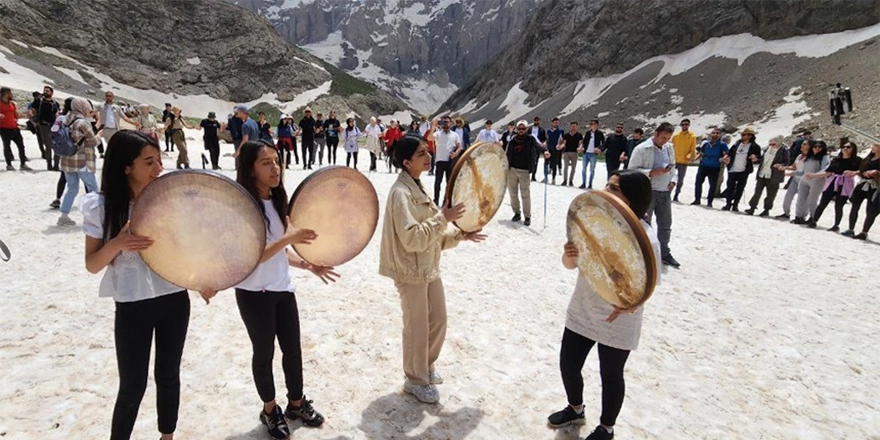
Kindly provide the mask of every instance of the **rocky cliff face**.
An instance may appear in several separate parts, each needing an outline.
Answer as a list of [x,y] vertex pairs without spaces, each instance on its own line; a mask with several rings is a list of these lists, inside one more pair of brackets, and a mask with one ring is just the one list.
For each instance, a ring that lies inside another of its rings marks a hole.
[[[264,18],[219,0],[155,1],[111,0],[0,0],[0,35],[19,60],[78,71],[88,85],[100,87],[99,83],[80,69],[86,65],[120,83],[138,88],[182,95],[206,95],[234,102],[252,101],[268,93],[275,93],[279,102],[291,101],[304,92],[318,90],[332,81],[327,95],[343,94],[362,107],[363,114],[403,110],[406,104],[343,73],[282,39]],[[27,47],[47,47],[55,49],[75,60]],[[11,38],[25,44],[7,44]]]
[[[673,1],[653,0],[545,0],[532,16],[524,32],[517,37],[489,63],[480,68],[442,107],[449,109],[459,109],[470,103],[481,105],[506,94],[517,82],[528,97],[527,101],[538,102],[579,80],[623,72],[654,56],[682,52],[714,37],[747,33],[766,39],[777,39],[802,35],[830,33],[870,26],[880,21],[880,2],[868,0],[843,1],[839,0],[730,0],[721,2],[708,0]],[[545,20],[547,16],[559,17],[556,21]]]
[[410,100],[417,107],[426,112],[432,111],[478,68],[490,60],[521,32],[537,5],[538,0],[365,0],[361,2],[334,0],[227,0],[267,17],[275,26],[280,35],[354,75],[377,83],[391,92]]

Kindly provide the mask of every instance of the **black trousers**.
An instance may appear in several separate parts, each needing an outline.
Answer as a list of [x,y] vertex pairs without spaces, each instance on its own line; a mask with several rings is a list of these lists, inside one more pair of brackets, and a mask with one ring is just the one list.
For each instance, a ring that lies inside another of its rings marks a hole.
[[759,177],[756,182],[755,191],[753,197],[749,200],[749,205],[752,210],[756,209],[760,201],[760,198],[765,189],[767,193],[764,202],[764,210],[771,211],[780,186],[780,182],[775,182],[771,179],[763,178]]
[[152,299],[116,304],[115,321],[115,342],[120,384],[112,419],[111,440],[122,440],[130,438],[147,384],[153,335],[156,334],[154,376],[156,382],[158,429],[162,434],[172,434],[176,428],[180,398],[180,366],[190,315],[190,300],[186,290]]
[[843,196],[840,192],[840,190],[835,190],[834,185],[831,185],[822,193],[819,204],[812,218],[813,221],[818,222],[824,211],[833,199],[835,200],[835,217],[834,226],[839,226],[840,223],[843,217],[843,210],[849,198],[848,196]]
[[[624,367],[630,352],[598,344],[602,390],[602,413],[600,419],[601,424],[608,426],[614,426],[621,410],[625,395]],[[563,335],[560,353],[560,369],[569,404],[574,406],[583,405],[583,378],[581,373],[587,356],[596,342],[580,335],[566,328]]]
[[236,288],[236,299],[241,316],[253,346],[252,369],[255,383],[259,396],[264,403],[273,401],[275,397],[274,375],[272,369],[276,336],[282,352],[282,364],[289,400],[300,400],[303,396],[303,383],[302,360],[299,317],[295,295],[290,292],[254,292]]
[[370,166],[369,171],[376,171],[377,169],[377,157],[375,153],[371,151],[370,152]]
[[720,168],[709,167],[705,166],[699,166],[698,169],[695,184],[695,201],[699,202],[702,197],[702,189],[704,181],[708,178],[709,182],[709,190],[707,196],[708,205],[712,203],[716,195],[716,189],[718,182],[718,176],[720,172]]
[[850,201],[852,205],[849,218],[849,229],[854,231],[858,219],[858,215],[862,202],[867,202],[866,214],[866,218],[863,225],[862,232],[868,233],[880,212],[880,197],[874,200],[874,196],[877,190],[872,188],[869,192],[864,190],[866,184],[858,184],[850,197]]
[[749,173],[743,172],[730,172],[728,176],[728,181],[726,199],[728,206],[734,207],[738,207],[740,201],[742,197],[747,181]]
[[174,151],[173,148],[174,146],[172,140],[172,134],[171,130],[166,130],[164,135],[165,139],[165,151]]
[[336,164],[337,153],[337,149],[339,141],[339,137],[326,137],[327,147],[327,158],[329,164]]
[[444,176],[448,185],[451,176],[452,166],[452,161],[437,161],[435,164],[434,195],[434,201],[437,206],[440,206],[440,189]]
[[12,165],[12,163],[15,159],[11,147],[11,143],[15,142],[19,153],[19,159],[21,164],[24,165],[27,159],[25,153],[25,149],[20,129],[17,128],[13,129],[2,128],[0,131],[0,139],[2,139],[4,157],[7,165]]
[[357,169],[358,152],[356,151],[354,152],[348,152],[347,154],[346,161],[346,165],[348,168],[353,158],[353,169]]
[[308,169],[314,161],[314,139],[301,139],[301,146],[303,169]]
[[219,162],[220,148],[219,139],[205,139],[204,141],[205,149],[209,151],[210,158],[213,169],[217,169]]

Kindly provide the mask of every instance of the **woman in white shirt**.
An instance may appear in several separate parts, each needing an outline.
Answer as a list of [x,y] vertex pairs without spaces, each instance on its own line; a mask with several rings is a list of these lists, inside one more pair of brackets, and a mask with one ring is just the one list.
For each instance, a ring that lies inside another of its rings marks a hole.
[[348,118],[346,121],[346,127],[343,132],[344,142],[344,147],[347,154],[346,161],[346,166],[349,167],[353,158],[353,168],[357,170],[358,150],[359,150],[358,139],[361,135],[361,131],[357,127],[353,118]]
[[[239,151],[239,165],[236,180],[257,200],[267,222],[267,243],[259,265],[252,274],[235,288],[237,304],[253,346],[252,368],[255,384],[263,405],[259,418],[273,438],[282,439],[289,437],[289,429],[284,416],[292,420],[301,419],[306,426],[319,427],[324,421],[323,416],[314,409],[303,393],[302,355],[299,319],[294,285],[289,272],[291,266],[310,271],[327,283],[339,276],[330,268],[313,266],[294,253],[289,245],[310,243],[318,236],[313,230],[292,228],[288,222],[288,198],[281,177],[281,167],[276,149],[271,143],[263,140],[254,140],[243,144]],[[282,363],[287,389],[288,404],[285,412],[276,403],[272,365],[276,336],[282,352]]]
[[[132,235],[129,231],[129,211],[145,186],[157,178],[162,173],[162,158],[160,148],[156,141],[142,133],[130,130],[121,130],[114,135],[108,144],[103,167],[100,192],[85,195],[81,208],[84,218],[83,229],[86,236],[86,269],[94,275],[107,268],[100,284],[99,297],[112,297],[116,303],[114,334],[120,383],[112,419],[111,440],[130,439],[148,380],[150,355],[155,332],[155,373],[158,425],[162,440],[171,440],[176,427],[180,400],[180,365],[190,312],[190,301],[186,290],[164,280],[147,267],[138,253],[153,244],[151,238]],[[217,292],[202,292],[203,299],[208,300]]]
[[[548,417],[549,424],[554,428],[585,423],[583,407],[583,379],[581,373],[587,356],[594,345],[598,344],[602,393],[602,412],[599,425],[585,440],[609,440],[613,438],[613,427],[623,404],[625,392],[624,367],[630,352],[637,348],[642,324],[643,307],[626,310],[620,309],[606,302],[593,291],[586,280],[579,274],[576,287],[568,308],[566,323],[560,350],[560,370],[569,405]],[[644,219],[652,200],[651,182],[645,174],[634,170],[612,171],[605,190],[618,197],[629,206],[638,217],[651,240],[657,263],[658,275],[660,270],[660,245],[654,230]],[[563,265],[568,269],[575,269],[578,252],[576,245],[569,242],[564,246]]]

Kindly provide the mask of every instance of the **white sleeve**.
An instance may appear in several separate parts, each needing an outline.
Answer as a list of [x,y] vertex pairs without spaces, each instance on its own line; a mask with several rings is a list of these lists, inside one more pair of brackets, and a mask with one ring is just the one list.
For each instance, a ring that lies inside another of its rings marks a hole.
[[104,211],[103,196],[96,193],[86,194],[82,199],[80,210],[84,217],[83,224],[83,231],[87,236],[98,239],[103,239],[103,227]]

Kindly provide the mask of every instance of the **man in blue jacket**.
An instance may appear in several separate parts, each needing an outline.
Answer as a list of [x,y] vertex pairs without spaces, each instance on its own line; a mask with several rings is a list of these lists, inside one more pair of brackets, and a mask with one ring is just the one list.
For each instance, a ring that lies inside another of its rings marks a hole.
[[708,177],[709,183],[709,191],[707,197],[707,206],[712,209],[712,204],[715,197],[719,174],[721,170],[722,160],[729,153],[729,146],[721,140],[721,132],[717,127],[711,131],[710,138],[702,143],[697,149],[697,160],[699,160],[699,165],[695,182],[695,200],[690,205],[701,206],[702,190],[703,183]]

